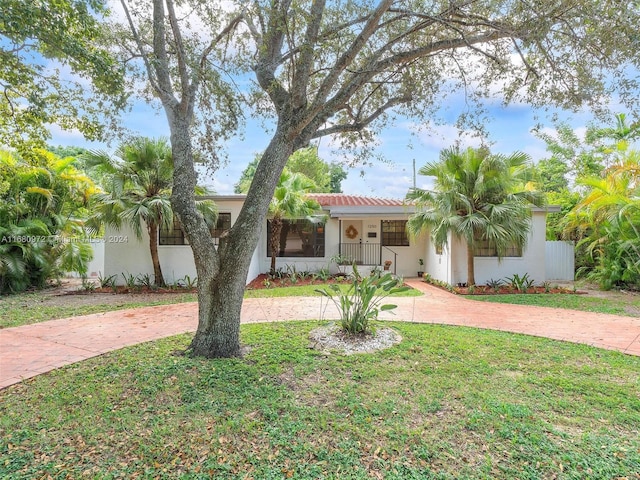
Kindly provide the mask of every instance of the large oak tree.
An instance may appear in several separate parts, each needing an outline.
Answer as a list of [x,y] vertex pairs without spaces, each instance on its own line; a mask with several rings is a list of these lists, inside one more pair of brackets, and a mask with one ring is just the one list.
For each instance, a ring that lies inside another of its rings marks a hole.
[[[506,103],[517,101],[540,105],[603,107],[613,92],[623,101],[634,98],[637,88],[638,7],[633,2],[569,0],[346,0],[258,0],[250,2],[233,2],[154,0],[150,2],[122,0],[131,40],[124,50],[131,66],[138,58],[146,90],[160,100],[170,128],[175,171],[172,203],[193,249],[199,280],[199,325],[191,346],[194,354],[217,358],[240,354],[239,329],[243,290],[251,257],[257,243],[277,181],[290,155],[321,136],[337,136],[347,145],[365,153],[374,135],[398,114],[423,118],[433,115],[448,94],[464,92],[469,105],[491,95],[501,97]],[[221,138],[232,133],[242,103],[246,101],[256,114],[272,118],[272,136],[257,167],[243,209],[217,248],[195,203],[194,141],[215,151]],[[249,77],[253,83],[251,93],[241,87]],[[118,41],[128,37],[118,31]]]

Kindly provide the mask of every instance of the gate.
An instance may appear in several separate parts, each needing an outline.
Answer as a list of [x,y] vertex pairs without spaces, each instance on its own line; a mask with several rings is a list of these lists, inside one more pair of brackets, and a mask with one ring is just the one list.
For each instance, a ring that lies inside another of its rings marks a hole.
[[546,279],[550,280],[573,281],[575,277],[575,248],[573,242],[559,241],[546,241],[545,250],[545,257]]

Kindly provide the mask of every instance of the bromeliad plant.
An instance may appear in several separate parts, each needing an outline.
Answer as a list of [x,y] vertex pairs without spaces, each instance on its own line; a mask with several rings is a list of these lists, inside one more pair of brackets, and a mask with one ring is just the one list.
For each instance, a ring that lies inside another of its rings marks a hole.
[[406,291],[410,288],[403,285],[402,280],[389,273],[383,275],[379,274],[361,277],[354,263],[351,284],[347,291],[343,292],[338,285],[332,284],[322,289],[315,290],[320,294],[328,298],[338,307],[341,317],[341,326],[344,331],[350,334],[365,334],[370,330],[371,322],[376,320],[380,311],[389,311],[395,309],[398,305],[382,303],[387,296]]

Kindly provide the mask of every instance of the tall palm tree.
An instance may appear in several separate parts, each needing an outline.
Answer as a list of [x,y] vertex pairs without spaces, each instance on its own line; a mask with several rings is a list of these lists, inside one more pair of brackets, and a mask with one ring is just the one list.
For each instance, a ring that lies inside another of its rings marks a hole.
[[270,273],[274,274],[276,270],[276,261],[280,248],[280,236],[282,231],[284,219],[290,219],[307,218],[320,211],[321,208],[317,201],[307,198],[306,194],[312,192],[316,186],[314,182],[304,175],[297,173],[293,173],[285,169],[282,174],[276,187],[269,209],[271,232],[270,240],[271,260]]
[[412,189],[406,197],[416,202],[417,211],[408,221],[409,234],[417,235],[429,228],[434,243],[440,248],[447,244],[449,232],[467,242],[467,284],[475,285],[474,250],[479,240],[489,241],[495,248],[499,259],[504,257],[508,248],[513,245],[523,248],[526,244],[530,227],[531,206],[544,204],[544,195],[529,188],[532,175],[528,155],[518,152],[509,156],[493,155],[486,149],[469,148],[463,151],[453,148],[441,151],[439,161],[427,163],[418,174],[435,177],[434,190]]
[[[154,272],[154,281],[157,286],[165,285],[158,253],[158,234],[161,229],[173,229],[174,216],[170,201],[173,179],[173,164],[170,143],[164,138],[154,139],[138,137],[120,145],[113,156],[101,151],[91,151],[83,157],[88,167],[97,169],[103,175],[104,187],[108,192],[96,195],[96,212],[93,218],[96,225],[106,224],[120,230],[123,224],[128,224],[133,230],[138,239],[142,239],[142,231],[146,228],[149,238],[149,246]],[[217,215],[214,203],[210,201],[198,201],[199,210],[212,227]],[[199,186],[196,193],[201,194],[209,193],[203,188]]]

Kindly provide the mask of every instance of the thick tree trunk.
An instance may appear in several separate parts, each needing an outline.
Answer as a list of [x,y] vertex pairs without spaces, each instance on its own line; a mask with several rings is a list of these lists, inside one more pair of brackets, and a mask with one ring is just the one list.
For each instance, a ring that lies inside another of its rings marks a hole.
[[240,356],[241,352],[240,343],[240,317],[246,280],[246,274],[243,269],[232,269],[220,273],[204,282],[198,281],[199,322],[197,331],[189,347],[194,355],[210,358],[224,358]]
[[158,225],[152,222],[149,225],[148,231],[149,235],[149,244],[152,261],[154,272],[154,284],[161,287],[165,285],[158,254]]
[[264,153],[240,213],[229,232],[217,249],[202,216],[196,210],[194,197],[195,173],[188,123],[169,115],[172,128],[171,140],[174,164],[174,185],[172,195],[172,206],[182,225],[192,248],[198,276],[198,300],[199,304],[198,327],[190,347],[193,355],[211,358],[239,356],[241,351],[239,335],[241,307],[250,263],[266,218],[271,199],[281,173],[287,160],[293,151],[292,142],[279,128]]
[[470,286],[475,285],[475,280],[474,257],[475,259],[474,253],[474,249],[473,244],[467,243],[467,285]]

